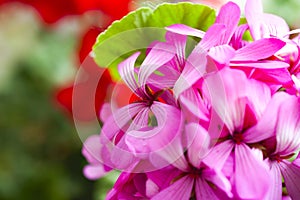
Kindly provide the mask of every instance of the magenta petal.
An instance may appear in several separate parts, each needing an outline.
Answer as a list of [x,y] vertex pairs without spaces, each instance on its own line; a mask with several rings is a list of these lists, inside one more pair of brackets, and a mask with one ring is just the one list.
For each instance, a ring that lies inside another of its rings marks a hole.
[[[250,78],[254,79],[270,84],[282,85],[290,83],[291,79],[291,76],[289,72],[286,68],[279,68],[277,69],[255,69],[255,71],[251,74]],[[275,66],[277,65],[275,62]],[[271,65],[270,67],[272,67]]]
[[239,26],[238,26],[233,36],[232,35],[231,44],[234,49],[240,49],[243,45],[244,41],[242,41],[242,38],[245,32],[249,27],[248,28],[248,24],[243,24]]
[[163,200],[161,199],[168,200],[172,200],[176,199],[185,200],[189,200],[190,198],[194,182],[194,180],[188,176],[185,176],[180,179],[167,188],[163,190],[153,197],[152,200]]
[[235,146],[235,189],[239,197],[243,199],[264,199],[268,192],[270,184],[270,176],[267,165],[263,161],[256,158],[249,147],[244,144],[240,144]]
[[221,44],[220,42],[223,34],[224,34],[226,30],[226,26],[222,24],[214,24],[208,29],[205,35],[198,45],[200,45],[203,49],[207,51],[208,50],[212,47],[217,45]]
[[289,196],[291,196],[292,199],[298,199],[300,196],[300,166],[297,166],[287,161],[283,161],[279,166],[280,166],[281,172],[284,178],[284,179]]
[[235,56],[232,60],[233,61],[256,61],[258,60],[267,58],[273,55],[283,47],[284,47],[286,43],[281,40],[274,38],[265,38],[253,42],[240,49],[237,50]]
[[171,32],[183,35],[199,37],[199,38],[203,38],[205,34],[206,33],[200,30],[190,27],[183,24],[175,24],[173,25],[166,27],[166,30]]
[[195,188],[196,198],[198,200],[206,199],[213,200],[219,200],[219,199],[216,195],[213,190],[204,179],[200,178],[199,178],[197,179],[196,180]]
[[209,169],[207,169],[203,171],[203,175],[204,179],[212,183],[217,187],[227,194],[229,198],[230,197],[233,197],[233,195],[231,191],[231,185],[229,181],[221,171],[217,170]]
[[284,62],[278,61],[264,60],[262,61],[253,61],[249,62],[243,61],[245,62],[237,61],[232,61],[230,64],[231,67],[251,67],[259,69],[271,69],[270,73],[275,70],[277,69],[288,68],[289,66],[290,65]]
[[183,172],[172,166],[168,166],[165,168],[153,171],[147,173],[147,177],[152,181],[158,186],[160,190],[162,190],[168,187],[169,187],[173,180],[174,180],[183,173]]
[[234,146],[234,144],[233,142],[228,140],[222,143],[218,144],[212,148],[203,160],[204,163],[211,168],[217,169],[220,170],[222,169]]
[[221,39],[220,44],[228,44],[239,22],[240,18],[240,10],[239,6],[232,2],[228,2],[228,3],[223,6],[222,6],[216,19],[215,23],[223,24],[226,25],[226,31],[222,38]]
[[169,61],[175,56],[175,50],[174,46],[167,43],[163,43],[161,42],[152,47],[151,51],[148,54],[140,67],[138,75],[138,82],[140,83],[140,87],[144,88],[147,82],[148,77],[155,71]]

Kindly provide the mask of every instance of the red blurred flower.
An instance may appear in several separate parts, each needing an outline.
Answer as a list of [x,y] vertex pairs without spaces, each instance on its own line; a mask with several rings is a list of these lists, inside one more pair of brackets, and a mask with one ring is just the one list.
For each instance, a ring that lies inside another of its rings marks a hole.
[[[83,36],[79,52],[79,59],[83,69],[86,75],[86,79],[77,83],[72,83],[68,86],[58,89],[57,94],[57,101],[63,106],[77,119],[83,121],[88,121],[93,120],[95,116],[99,117],[98,113],[100,112],[101,107],[104,102],[107,95],[109,86],[113,84],[109,71],[98,67],[92,59],[93,58],[88,58],[85,62],[85,60],[91,51],[92,47],[96,40],[97,36],[101,33],[102,29],[97,27],[93,27]],[[74,106],[74,99],[75,98],[76,103]],[[73,108],[76,108],[75,112],[73,112]],[[76,90],[76,94],[74,95],[74,90]],[[80,76],[79,79],[83,79]],[[93,88],[95,89],[96,86],[96,92]]]
[[[99,112],[105,100],[109,95],[110,87],[113,87],[113,83],[110,75],[108,70],[101,68],[97,67],[91,57],[86,64],[89,65],[89,69],[84,70],[86,77],[82,77],[78,78],[83,80],[70,86],[60,88],[57,92],[56,98],[59,103],[66,108],[69,113],[73,115],[74,118],[81,121],[91,121],[99,117]],[[88,79],[82,79],[86,78]]]
[[129,4],[130,0],[83,0],[31,0],[0,0],[0,4],[16,2],[20,2],[34,7],[46,23],[54,23],[65,16],[70,15],[77,15],[82,14],[87,11],[93,10],[100,11],[110,17],[112,21],[120,18],[126,14],[129,10]]
[[[97,37],[106,28],[95,27],[91,27],[83,37],[79,51],[79,57],[80,63],[84,63],[81,66],[85,72],[87,76],[86,80],[75,85],[72,83],[70,87],[70,85],[57,91],[57,101],[62,105],[77,119],[83,121],[88,121],[93,120],[95,116],[99,117],[98,113],[100,112],[101,107],[109,93],[109,88],[113,86],[114,84],[108,71],[98,67],[90,57],[88,61],[84,62],[87,57],[91,51],[92,47],[95,42]],[[101,11],[102,11],[110,15],[111,20],[120,19],[123,15],[127,14],[129,10],[128,0],[124,1],[119,0],[109,1],[99,1],[89,0],[84,2],[79,0],[74,0],[78,2],[78,5],[82,5],[81,10],[87,9],[84,7],[93,8],[101,7]],[[92,90],[94,89],[96,83],[96,91]],[[74,95],[74,89],[76,90],[75,97]],[[75,112],[73,112],[73,108],[75,108]]]
[[[107,70],[99,68],[91,58],[86,59],[89,61],[84,62],[91,50],[96,38],[106,27],[102,28],[98,27],[92,27],[87,32],[82,39],[80,48],[79,49],[79,60],[82,65],[84,76],[76,85],[73,83],[59,89],[55,92],[56,99],[58,103],[65,107],[67,111],[79,120],[84,121],[89,121],[98,117],[98,113],[108,93],[108,89],[113,83],[110,75]],[[132,0],[51,0],[0,0],[0,5],[17,2],[32,6],[39,13],[41,17],[46,23],[51,24],[56,22],[67,15],[79,15],[91,10],[98,11],[105,15],[105,21],[104,26],[108,26],[113,21],[121,18],[129,12],[129,4]]]

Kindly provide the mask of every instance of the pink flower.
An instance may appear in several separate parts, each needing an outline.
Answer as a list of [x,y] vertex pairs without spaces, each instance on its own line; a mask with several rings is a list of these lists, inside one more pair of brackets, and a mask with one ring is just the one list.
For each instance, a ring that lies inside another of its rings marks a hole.
[[[148,173],[150,179],[158,185],[160,189],[159,193],[151,199],[156,200],[164,199],[169,200],[175,199],[188,200],[191,198],[202,199],[219,199],[221,194],[232,198],[230,182],[219,169],[212,168],[207,166],[201,162],[202,159],[208,150],[209,138],[207,131],[198,124],[192,123],[186,125],[185,131],[186,139],[188,146],[187,154],[173,163],[175,169],[171,167],[153,172]],[[183,150],[184,145],[180,146],[179,144],[178,148]],[[168,174],[167,178],[162,174]],[[170,152],[170,156],[172,156]]]
[[[261,5],[255,6],[258,0],[248,0],[246,6],[246,15],[248,24],[238,26],[240,19],[240,8],[235,4],[230,2],[221,7],[215,22],[206,32],[192,28],[183,24],[175,24],[168,26],[164,42],[155,41],[148,47],[144,61],[138,66],[140,52],[136,52],[119,64],[118,70],[122,80],[134,94],[128,105],[116,109],[108,104],[103,107],[101,114],[104,123],[100,136],[93,136],[86,143],[83,152],[89,162],[84,173],[91,178],[98,178],[112,167],[123,171],[113,189],[109,193],[106,199],[142,199],[165,200],[178,199],[186,200],[193,199],[268,199],[297,198],[300,194],[300,154],[300,112],[299,85],[300,48],[297,42],[285,37],[291,33],[281,18],[263,13]],[[254,41],[244,41],[243,36],[248,29]],[[282,195],[283,189],[281,177],[283,177],[287,192]],[[189,37],[196,37],[195,44],[190,44]],[[186,47],[195,46],[188,55]],[[287,51],[288,47],[293,47],[293,51]],[[290,59],[291,54],[295,60]],[[298,154],[297,158],[292,160]]]
[[[135,102],[116,110],[104,123],[100,137],[101,138],[102,150],[106,155],[103,159],[105,164],[115,168],[126,170],[131,169],[140,162],[144,163],[144,167],[149,169],[154,167],[149,163],[152,156],[161,151],[172,143],[176,138],[180,132],[183,120],[180,110],[174,105],[170,105],[164,102],[174,101],[171,95],[166,95],[170,92],[164,88],[158,90],[152,87],[151,83],[147,81],[149,77],[155,70],[163,65],[174,57],[172,47],[166,43],[158,43],[152,47],[143,63],[141,65],[137,74],[136,72],[135,63],[140,53],[135,53],[119,65],[119,71],[122,79],[126,84],[139,99]],[[135,80],[137,76],[138,81]]]
[[275,133],[275,142],[271,142],[267,143],[266,150],[264,154],[268,157],[270,169],[272,175],[271,188],[268,199],[281,199],[282,193],[282,175],[288,192],[288,194],[293,198],[298,198],[300,194],[300,172],[299,159],[297,159],[292,163],[288,160],[300,149],[300,103],[299,98],[282,92],[279,92],[274,95],[266,110],[265,114],[257,125],[256,130],[261,133]]
[[[261,117],[271,97],[270,90],[266,85],[251,79],[247,79],[244,73],[240,71],[226,68],[213,75],[206,77],[205,82],[206,84],[204,93],[211,101],[213,111],[216,112],[224,123],[225,133],[217,144],[203,161],[209,166],[222,169],[232,151],[234,161],[232,178],[233,190],[236,194],[237,198],[248,199],[263,199],[267,194],[269,187],[269,180],[270,176],[266,165],[261,158],[251,150],[251,144],[254,144],[273,136],[273,133],[261,133],[256,131],[254,127]],[[223,124],[212,124],[221,128]]]
[[88,179],[95,180],[100,178],[107,174],[107,172],[111,171],[113,169],[109,167],[104,165],[102,161],[101,154],[101,148],[100,139],[99,135],[92,135],[85,141],[83,146],[82,153],[85,157],[86,159],[89,163],[88,165],[84,167],[83,172],[84,174]]

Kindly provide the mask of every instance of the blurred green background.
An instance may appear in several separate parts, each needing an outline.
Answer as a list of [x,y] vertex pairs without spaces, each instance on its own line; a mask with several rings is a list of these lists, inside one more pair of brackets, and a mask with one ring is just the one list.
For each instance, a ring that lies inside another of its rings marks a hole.
[[[82,143],[77,135],[72,120],[64,108],[59,106],[55,99],[55,94],[59,88],[72,82],[75,76],[78,63],[78,49],[80,45],[80,40],[89,25],[91,16],[85,16],[67,17],[51,26],[45,25],[37,14],[32,8],[19,4],[10,5],[0,6],[0,136],[0,146],[1,150],[0,157],[0,200],[90,200],[103,199],[105,194],[112,184],[115,178],[114,174],[96,182],[85,179],[82,173],[82,169],[86,162],[81,153]],[[265,10],[274,13],[278,13],[286,19],[292,27],[300,27],[300,18],[299,14],[300,4],[298,0],[270,0],[264,2]],[[241,5],[245,1],[239,1]]]

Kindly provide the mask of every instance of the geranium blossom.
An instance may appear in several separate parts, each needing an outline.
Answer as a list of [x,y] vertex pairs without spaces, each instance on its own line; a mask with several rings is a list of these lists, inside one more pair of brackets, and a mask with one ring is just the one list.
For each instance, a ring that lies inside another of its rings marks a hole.
[[[299,69],[299,42],[288,38],[290,32],[284,20],[276,16],[263,13],[260,1],[248,0],[245,8],[247,23],[240,25],[240,8],[234,3],[230,2],[221,7],[214,23],[205,31],[177,23],[167,26],[164,41],[153,41],[142,56],[143,52],[134,52],[117,65],[120,78],[132,92],[133,96],[127,105],[116,109],[108,103],[102,108],[103,126],[100,135],[89,138],[86,143],[83,152],[90,164],[85,169],[85,175],[90,178],[98,178],[111,169],[115,168],[123,171],[112,190],[107,194],[107,199],[180,199],[184,200],[197,199],[267,199],[298,198],[300,194],[300,154],[300,128]],[[247,40],[244,39],[249,29],[250,33]]]

